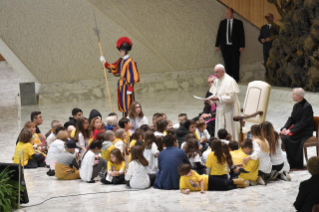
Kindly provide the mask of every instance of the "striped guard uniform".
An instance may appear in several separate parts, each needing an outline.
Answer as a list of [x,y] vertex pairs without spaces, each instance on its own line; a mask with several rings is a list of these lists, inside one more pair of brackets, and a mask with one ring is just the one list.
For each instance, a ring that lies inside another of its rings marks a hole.
[[[118,101],[118,110],[123,113],[123,117],[127,117],[129,109],[130,109],[131,103],[135,101],[134,89],[134,85],[140,82],[140,77],[136,64],[129,56],[128,54],[113,64],[105,63],[105,67],[109,70],[109,72],[116,76],[119,76],[120,78],[117,85],[118,87],[117,91]],[[132,93],[128,95],[126,91],[131,91]]]

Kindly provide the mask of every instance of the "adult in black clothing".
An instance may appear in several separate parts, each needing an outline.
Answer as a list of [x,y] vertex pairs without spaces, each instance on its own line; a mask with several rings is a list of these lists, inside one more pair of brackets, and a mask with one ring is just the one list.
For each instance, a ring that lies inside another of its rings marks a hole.
[[319,157],[313,157],[309,159],[307,164],[307,168],[309,172],[312,176],[311,178],[300,183],[299,192],[295,202],[293,204],[297,211],[302,212],[312,212],[312,210],[315,204],[319,204]]
[[239,80],[239,72],[240,64],[239,66],[240,53],[244,50],[245,46],[245,37],[243,25],[242,21],[233,18],[234,9],[230,8],[227,8],[226,13],[226,19],[220,22],[220,23],[217,35],[215,47],[215,51],[218,52],[219,48],[220,47],[224,61],[225,67],[227,74],[231,76],[238,82]]
[[69,121],[68,121],[64,124],[64,128],[67,129],[69,129],[67,128],[71,125],[75,127],[76,127],[76,120],[81,117],[82,117],[83,113],[81,109],[77,108],[74,108],[72,111],[72,117],[69,117]]
[[303,146],[305,142],[309,137],[313,136],[313,110],[311,105],[307,101],[304,97],[305,93],[302,88],[295,88],[293,91],[292,98],[296,103],[293,108],[291,115],[284,126],[281,130],[280,134],[282,135],[281,139],[285,146],[288,161],[291,169],[296,168],[303,168]]
[[[38,127],[40,125],[43,123],[43,118],[41,112],[42,111],[35,111],[31,113],[31,121],[35,124],[36,130],[36,132],[41,140],[46,140],[46,137],[43,135]],[[19,141],[19,135],[16,142],[16,145]],[[23,130],[22,128],[21,133]]]
[[102,116],[100,112],[98,110],[94,109],[92,109],[90,113],[88,121],[89,121],[89,126],[91,124],[91,120],[95,117],[99,117],[102,121]]
[[[263,46],[263,50],[264,64],[266,65],[269,55],[269,50],[271,49],[273,40],[270,39],[270,37],[275,35],[279,35],[279,32],[273,27],[270,26],[272,25],[268,22],[274,20],[273,14],[269,13],[267,15],[269,21],[267,22],[269,23],[261,27],[259,38],[258,36],[258,40]],[[268,75],[268,72],[266,68],[266,75]]]
[[[216,109],[212,111],[212,104],[211,106],[208,102],[204,102],[204,105],[203,112],[199,114],[200,115],[192,119],[195,121],[196,121],[200,119],[208,120],[211,119],[212,115],[216,110]],[[214,136],[215,126],[215,120],[212,120],[207,123],[207,130],[212,137]],[[213,75],[212,75],[208,77],[207,81],[209,85],[209,89],[212,86],[214,81],[216,77]],[[210,90],[208,90],[205,97],[206,98],[212,95],[213,94],[208,91]]]

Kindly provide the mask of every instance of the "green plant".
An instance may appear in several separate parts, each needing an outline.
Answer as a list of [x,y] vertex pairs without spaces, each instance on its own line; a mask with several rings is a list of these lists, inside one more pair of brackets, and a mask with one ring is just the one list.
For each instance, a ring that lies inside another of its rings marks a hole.
[[[17,209],[18,207],[17,203],[18,197],[18,189],[19,183],[16,181],[11,180],[12,174],[15,170],[8,171],[9,166],[8,165],[0,174],[0,211],[8,212],[13,210],[12,209],[12,208]],[[21,191],[25,190],[24,189],[21,185]]]

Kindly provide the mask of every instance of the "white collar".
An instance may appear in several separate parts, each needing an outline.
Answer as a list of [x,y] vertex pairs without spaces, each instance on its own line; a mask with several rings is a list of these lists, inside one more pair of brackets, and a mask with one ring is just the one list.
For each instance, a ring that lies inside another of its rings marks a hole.
[[231,19],[227,19],[227,21],[233,22],[233,18]]
[[129,58],[130,57],[129,54],[126,55],[122,58],[125,60]]
[[267,25],[271,27],[271,24],[267,24]]

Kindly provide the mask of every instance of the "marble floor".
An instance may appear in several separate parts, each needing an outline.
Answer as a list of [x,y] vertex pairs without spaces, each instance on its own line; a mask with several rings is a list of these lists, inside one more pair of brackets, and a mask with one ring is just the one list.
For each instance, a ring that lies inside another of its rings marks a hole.
[[[47,177],[45,168],[39,168],[35,170],[25,170],[25,176],[30,202],[22,207],[27,211],[116,211],[247,211],[294,211],[293,204],[298,192],[299,183],[311,177],[307,171],[301,171],[291,172],[292,182],[274,181],[265,186],[257,186],[225,192],[207,192],[206,194],[194,193],[185,196],[178,191],[165,191],[151,188],[143,191],[129,189],[125,186],[103,185],[99,183],[89,184],[77,180],[71,181],[59,181],[52,177]],[[41,110],[45,121],[40,127],[41,132],[47,132],[50,128],[51,121],[55,119],[65,123],[71,113],[72,108],[79,107],[83,110],[84,116],[88,116],[91,109],[95,108],[101,112],[104,120],[109,112],[109,104],[107,100],[90,101],[39,106],[18,107],[18,92],[19,82],[23,81],[16,72],[4,63],[0,63],[0,106],[0,147],[1,151],[0,162],[10,162],[14,152],[16,139],[24,123],[30,119],[30,113],[35,110]],[[153,112],[165,112],[170,120],[177,123],[177,115],[181,112],[185,112],[191,117],[195,116],[202,110],[203,102],[193,99],[192,95],[204,96],[208,88],[202,88],[189,91],[164,91],[157,93],[136,93],[136,99],[143,105],[143,110],[150,123]],[[273,87],[270,98],[267,115],[267,120],[272,122],[277,130],[284,124],[292,109],[291,89]],[[319,115],[319,94],[308,92],[306,97],[313,106],[315,115]],[[245,97],[246,85],[240,84],[240,90],[239,99],[242,105]],[[313,157],[316,153],[314,148],[308,148],[308,155]]]

